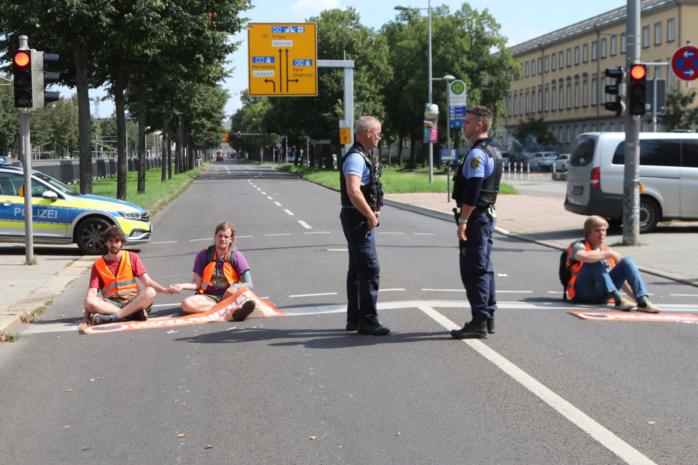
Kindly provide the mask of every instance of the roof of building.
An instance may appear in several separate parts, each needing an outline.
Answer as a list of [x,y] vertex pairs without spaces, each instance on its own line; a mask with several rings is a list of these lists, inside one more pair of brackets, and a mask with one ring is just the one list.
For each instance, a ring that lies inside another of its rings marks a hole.
[[[561,41],[568,39],[573,36],[579,35],[598,28],[625,21],[627,14],[627,7],[624,6],[585,20],[560,29],[525,42],[510,48],[512,55],[516,56],[535,49]],[[642,12],[677,3],[675,0],[641,0],[641,10]]]

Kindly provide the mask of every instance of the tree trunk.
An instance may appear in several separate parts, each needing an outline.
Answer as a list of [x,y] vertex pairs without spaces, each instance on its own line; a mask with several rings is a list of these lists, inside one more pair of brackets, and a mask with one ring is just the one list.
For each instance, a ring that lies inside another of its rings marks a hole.
[[127,161],[125,103],[124,98],[125,78],[123,69],[119,69],[116,73],[114,80],[114,96],[116,116],[117,136],[117,199],[122,200],[126,200],[127,196],[127,176],[128,168]]
[[93,175],[91,151],[91,127],[90,104],[88,90],[89,85],[88,76],[88,58],[87,43],[78,43],[75,51],[76,73],[76,84],[78,103],[79,143],[79,169],[80,191],[83,194],[91,194],[93,189],[92,182]]
[[145,193],[145,183],[146,161],[145,153],[146,149],[146,112],[145,108],[146,104],[145,100],[145,78],[142,64],[139,70],[138,95],[138,132],[139,136],[138,147],[138,173],[137,192],[140,194]]
[[162,142],[163,144],[161,157],[162,161],[161,182],[165,182],[167,178],[167,169],[170,152],[169,148],[169,144],[166,143],[168,139],[167,132],[168,134],[168,123],[167,110],[164,110],[163,115],[163,119]]
[[409,163],[411,168],[417,167],[416,166],[416,139],[411,139],[410,152],[410,161]]

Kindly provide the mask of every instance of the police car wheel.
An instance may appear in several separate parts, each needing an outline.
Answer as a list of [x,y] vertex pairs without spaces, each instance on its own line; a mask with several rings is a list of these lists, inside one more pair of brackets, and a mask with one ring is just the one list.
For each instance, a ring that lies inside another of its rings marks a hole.
[[113,225],[106,220],[99,218],[89,218],[81,223],[77,230],[76,239],[76,243],[83,254],[90,255],[102,255],[107,253],[107,248],[103,241],[102,236],[105,230]]

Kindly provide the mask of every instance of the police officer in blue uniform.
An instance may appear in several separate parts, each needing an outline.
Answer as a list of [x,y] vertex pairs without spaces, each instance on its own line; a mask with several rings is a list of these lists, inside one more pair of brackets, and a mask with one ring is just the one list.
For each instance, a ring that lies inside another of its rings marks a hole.
[[376,118],[369,116],[362,116],[355,126],[356,141],[340,162],[340,185],[342,209],[340,217],[349,252],[349,266],[347,276],[347,319],[346,330],[369,335],[386,335],[391,331],[379,322],[377,312],[377,301],[379,286],[380,265],[377,256],[373,231],[378,225],[382,195],[380,179],[380,167],[371,161],[370,150],[377,146],[381,138],[381,124]]
[[467,109],[463,130],[464,136],[472,142],[472,148],[454,177],[454,190],[453,197],[461,210],[457,214],[461,277],[472,312],[472,320],[464,325],[462,329],[450,331],[453,338],[460,339],[473,338],[486,339],[489,333],[494,333],[494,314],[497,307],[496,303],[494,269],[490,258],[493,242],[493,234],[496,223],[496,216],[494,206],[499,188],[503,163],[501,154],[488,137],[493,115],[490,109],[484,106],[476,106]]

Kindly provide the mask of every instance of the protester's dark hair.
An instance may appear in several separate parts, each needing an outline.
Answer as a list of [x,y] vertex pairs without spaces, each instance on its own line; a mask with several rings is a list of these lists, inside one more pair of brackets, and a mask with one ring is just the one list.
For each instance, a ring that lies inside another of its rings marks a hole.
[[124,243],[126,242],[126,238],[124,233],[118,226],[113,226],[106,229],[103,234],[103,240],[105,243],[112,238],[117,239]]
[[483,132],[488,132],[492,125],[493,116],[492,112],[488,107],[480,105],[481,106],[476,106],[467,108],[467,113],[474,115],[483,125]]

